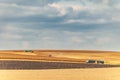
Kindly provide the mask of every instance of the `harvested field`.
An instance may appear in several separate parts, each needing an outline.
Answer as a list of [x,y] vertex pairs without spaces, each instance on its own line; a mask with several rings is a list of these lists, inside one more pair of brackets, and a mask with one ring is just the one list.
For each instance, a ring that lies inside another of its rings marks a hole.
[[116,68],[116,67],[112,68],[94,68],[90,69],[92,68],[88,69],[58,69],[52,70],[54,69],[48,70],[0,70],[0,80],[120,80],[120,67]]
[[31,70],[36,69],[66,69],[81,68],[102,68],[107,67],[105,68],[110,67],[120,67],[120,65],[107,65],[93,64],[88,64],[76,63],[72,63],[58,62],[41,62],[27,61],[0,61],[0,69],[33,69]]

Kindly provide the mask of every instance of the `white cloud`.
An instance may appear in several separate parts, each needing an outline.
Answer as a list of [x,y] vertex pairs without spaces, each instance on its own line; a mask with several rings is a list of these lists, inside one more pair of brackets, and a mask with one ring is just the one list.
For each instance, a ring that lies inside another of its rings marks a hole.
[[0,37],[3,39],[9,40],[14,39],[22,39],[23,37],[21,35],[9,33],[2,33],[1,35],[0,33]]
[[42,15],[49,14],[47,16],[54,14],[54,16],[56,12],[55,11],[50,14],[49,12],[53,9],[52,8],[48,6],[43,6],[45,7],[40,6],[36,7],[37,6],[30,6],[20,5],[13,3],[14,4],[10,3],[12,4],[6,3],[0,3],[0,16],[4,16],[11,17],[8,15],[14,16],[18,16],[16,17],[23,16],[36,15]]
[[23,41],[22,44],[22,49],[29,49],[31,45],[30,44],[28,41]]
[[17,31],[21,30],[20,29],[20,28],[14,26],[16,25],[9,24],[5,24],[3,27],[4,32]]
[[74,36],[74,37],[69,38],[69,42],[70,40],[73,44],[76,43],[74,44],[79,43],[77,44],[84,43],[85,42],[85,38],[84,40],[83,38],[78,36]]
[[112,39],[108,37],[99,37],[97,38],[95,43],[98,45],[102,45],[109,44],[112,42]]
[[72,36],[76,35],[79,36],[83,34],[82,32],[77,32],[67,31],[63,31],[64,34],[68,36]]
[[103,0],[103,2],[107,5],[108,5],[110,0]]
[[53,40],[53,38],[51,37],[43,37],[42,40],[47,40],[45,41]]
[[66,8],[62,5],[55,3],[51,3],[53,4],[48,4],[48,6],[51,6],[49,7],[54,8],[59,11],[60,14],[59,15],[61,16],[66,14],[67,13]]
[[72,20],[68,20],[64,23],[77,23],[90,24],[102,24],[107,23],[112,21],[108,21],[105,19],[97,19],[93,20],[81,19],[70,19]]

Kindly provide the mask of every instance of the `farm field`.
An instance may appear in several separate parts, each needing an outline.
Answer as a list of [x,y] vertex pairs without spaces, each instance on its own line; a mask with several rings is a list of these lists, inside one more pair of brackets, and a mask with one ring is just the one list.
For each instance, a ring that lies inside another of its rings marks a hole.
[[77,63],[86,63],[86,60],[101,60],[105,61],[105,64],[118,65],[120,65],[120,52],[104,51],[97,51],[81,50],[33,50],[33,52],[24,52],[24,50],[1,50],[0,53],[0,60],[18,60],[22,61],[20,60],[27,61],[41,61],[45,62],[43,61],[48,62],[68,62],[72,63],[70,62]]
[[91,68],[89,69],[59,69],[53,70],[55,69],[47,70],[0,70],[0,80],[119,80],[120,78],[120,68],[93,68],[95,69]]
[[[30,52],[28,50],[27,52],[23,50],[1,50],[0,53],[0,77],[1,75],[0,80],[28,80],[26,79],[33,80],[119,80],[120,78],[120,52],[104,51],[94,51],[76,50],[34,50]],[[105,61],[105,64],[90,64],[86,63],[86,60],[101,60]]]

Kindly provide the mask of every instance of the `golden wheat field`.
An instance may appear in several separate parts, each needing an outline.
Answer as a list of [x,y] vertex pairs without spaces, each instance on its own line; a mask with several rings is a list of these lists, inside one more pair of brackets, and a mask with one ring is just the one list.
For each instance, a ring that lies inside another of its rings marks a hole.
[[118,65],[120,64],[120,52],[104,51],[91,51],[87,50],[89,51],[85,50],[33,50],[33,52],[26,52],[23,50],[1,50],[0,53],[0,59],[3,60],[25,60],[40,61],[56,61],[60,62],[58,61],[67,62],[74,62],[85,63],[87,59],[88,60],[91,60],[89,59],[96,60],[104,60],[105,62],[105,64],[109,64]]

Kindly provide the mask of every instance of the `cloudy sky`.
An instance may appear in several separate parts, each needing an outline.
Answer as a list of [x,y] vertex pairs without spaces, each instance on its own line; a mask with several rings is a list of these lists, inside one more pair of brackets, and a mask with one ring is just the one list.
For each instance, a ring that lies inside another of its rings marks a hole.
[[65,49],[96,50],[107,50],[120,51],[120,0],[0,0],[0,49]]

